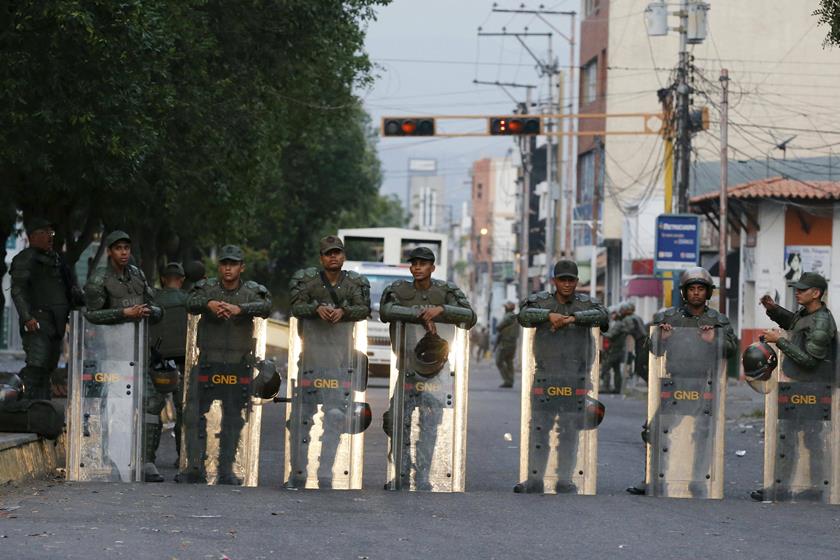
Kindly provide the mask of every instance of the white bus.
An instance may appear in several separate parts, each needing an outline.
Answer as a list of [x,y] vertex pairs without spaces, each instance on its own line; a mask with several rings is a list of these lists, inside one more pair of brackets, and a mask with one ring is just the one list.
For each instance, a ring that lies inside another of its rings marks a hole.
[[447,235],[399,228],[354,228],[338,230],[338,235],[343,241],[345,246],[346,262],[344,268],[365,275],[369,280],[371,287],[372,318],[368,323],[368,353],[371,376],[389,376],[391,350],[388,326],[379,320],[379,307],[382,294],[386,286],[398,279],[411,278],[407,261],[408,254],[416,247],[423,246],[430,248],[436,256],[436,268],[432,278],[447,280],[448,260]]

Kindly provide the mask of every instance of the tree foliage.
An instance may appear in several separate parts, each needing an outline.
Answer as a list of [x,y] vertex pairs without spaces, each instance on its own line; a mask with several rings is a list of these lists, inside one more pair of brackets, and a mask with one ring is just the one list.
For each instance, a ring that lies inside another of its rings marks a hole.
[[819,23],[828,26],[829,30],[825,40],[826,45],[831,45],[840,46],[840,0],[821,0],[819,8],[815,11],[815,15],[819,17]]
[[215,244],[243,243],[257,259],[248,271],[277,290],[283,288],[290,273],[316,253],[317,237],[342,225],[400,225],[402,210],[378,194],[382,176],[369,121],[353,91],[370,84],[372,66],[363,49],[365,25],[374,18],[374,9],[389,0],[253,0],[245,3],[217,0],[19,0],[0,7],[0,177],[6,210],[12,204],[27,216],[44,215],[57,223],[57,241],[66,247],[68,260],[74,262],[94,237],[117,226],[130,232],[143,267],[150,276],[164,259],[202,258]]

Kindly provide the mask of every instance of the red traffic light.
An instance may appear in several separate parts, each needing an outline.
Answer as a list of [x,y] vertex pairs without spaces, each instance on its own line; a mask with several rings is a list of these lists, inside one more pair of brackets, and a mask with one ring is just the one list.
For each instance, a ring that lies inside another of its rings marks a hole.
[[541,121],[539,117],[491,117],[489,120],[490,135],[536,135],[540,134],[541,128]]
[[382,118],[382,136],[435,136],[435,122],[433,118],[426,118],[415,117],[411,118]]

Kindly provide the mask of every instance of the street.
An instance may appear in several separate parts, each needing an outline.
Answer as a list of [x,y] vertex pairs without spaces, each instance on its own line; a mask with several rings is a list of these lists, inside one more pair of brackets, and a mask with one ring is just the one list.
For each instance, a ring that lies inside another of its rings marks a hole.
[[[282,405],[271,406],[263,416],[260,488],[211,487],[198,485],[38,482],[0,489],[0,535],[5,558],[274,558],[278,557],[338,559],[570,557],[679,558],[784,558],[794,555],[833,558],[840,553],[840,509],[832,506],[797,504],[760,504],[750,501],[748,491],[759,484],[762,470],[761,418],[756,416],[763,400],[744,385],[729,385],[726,454],[726,498],[720,502],[635,497],[625,493],[625,487],[642,479],[643,451],[639,436],[645,405],[639,392],[636,397],[602,396],[608,411],[600,430],[598,496],[550,496],[513,494],[518,468],[519,390],[499,389],[496,368],[486,360],[471,369],[467,491],[463,494],[397,493],[383,491],[386,443],[380,419],[388,398],[383,379],[374,379],[368,393],[376,418],[366,433],[365,490],[359,492],[282,490]],[[158,463],[167,481],[173,478],[174,445],[168,432]]]

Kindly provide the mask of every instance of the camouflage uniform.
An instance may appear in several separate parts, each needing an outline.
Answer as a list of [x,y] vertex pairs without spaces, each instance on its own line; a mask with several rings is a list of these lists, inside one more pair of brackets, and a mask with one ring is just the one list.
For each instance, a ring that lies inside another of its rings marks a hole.
[[[430,288],[423,290],[418,289],[413,280],[398,280],[389,285],[383,292],[380,305],[380,319],[388,324],[393,347],[396,343],[396,322],[423,324],[419,316],[423,309],[436,306],[443,307],[443,313],[436,318],[435,322],[460,325],[468,329],[475,325],[477,317],[464,293],[454,283],[432,279]],[[404,418],[410,418],[416,409],[419,416],[417,423],[420,435],[413,442],[416,452],[413,468],[417,477],[416,484],[418,489],[430,489],[429,475],[437,438],[437,428],[442,420],[442,406],[431,392],[406,389],[403,402]],[[428,248],[420,247],[411,252],[409,260],[417,259],[434,261],[434,255]],[[412,441],[412,422],[406,421],[403,425],[403,442],[409,446]],[[390,439],[392,410],[394,400],[383,417],[383,426]]]
[[[606,309],[598,302],[582,294],[574,294],[568,303],[560,303],[554,294],[544,291],[532,295],[521,304],[518,319],[523,328],[535,327],[533,347],[535,369],[531,385],[550,384],[555,380],[577,374],[587,379],[585,383],[588,390],[590,369],[594,361],[590,331],[592,327],[603,326],[607,319]],[[558,440],[558,448],[564,451],[558,458],[557,471],[559,479],[568,480],[574,478],[569,471],[574,467],[573,460],[577,455],[580,426],[565,421],[561,410],[544,407],[538,398],[531,398],[531,420],[534,426],[543,426],[542,430],[534,430],[533,444],[539,449],[549,449],[551,434],[556,433]],[[552,332],[549,316],[552,312],[575,317],[575,323]],[[530,476],[516,491],[543,492],[542,479],[532,480]],[[539,459],[529,466],[538,472],[545,472],[550,454],[535,454]],[[571,490],[566,488],[557,488],[558,492]],[[531,372],[522,372],[525,376]]]
[[519,326],[517,320],[517,315],[512,311],[507,311],[496,327],[497,333],[496,365],[503,379],[503,386],[508,387],[512,387],[514,382],[514,368],[513,361],[515,356],[517,343],[519,336]]
[[297,271],[293,276],[290,285],[290,299],[291,315],[300,318],[319,318],[317,308],[322,305],[330,307],[338,307],[344,310],[342,321],[352,322],[364,320],[370,315],[370,285],[366,277],[353,271],[343,271],[337,283],[333,288],[338,297],[339,303],[334,302],[326,286],[326,279],[322,278],[320,269],[312,267]]
[[[185,365],[187,322],[186,302],[188,297],[187,290],[176,288],[159,288],[154,291],[154,298],[164,311],[163,319],[150,329],[150,340],[153,345],[160,341],[158,351],[164,360],[173,360],[176,364],[180,373],[178,387],[173,397],[173,403],[176,413],[176,423],[174,431],[176,443],[176,452],[180,457],[181,441],[181,429],[183,410],[183,377]],[[183,267],[178,263],[169,263],[163,273],[172,271],[183,276]]]
[[[84,288],[86,308],[85,316],[89,322],[103,325],[126,323],[134,320],[124,317],[123,310],[134,305],[147,304],[151,311],[148,322],[156,323],[162,319],[163,311],[155,302],[154,295],[142,271],[132,264],[128,264],[120,274],[109,260],[106,264],[98,268],[90,278]],[[148,374],[144,378],[145,395],[144,462],[154,464],[156,451],[160,438],[160,413],[165,405],[165,397],[155,389]],[[110,233],[104,242],[108,248],[120,240],[131,241],[128,235],[118,231]]]
[[[620,393],[622,385],[622,377],[621,366],[624,360],[626,345],[626,340],[628,333],[626,324],[622,319],[618,318],[611,322],[609,329],[603,334],[603,338],[608,342],[608,346],[603,353],[600,375],[601,383],[601,392],[605,393],[610,392]],[[610,390],[610,372],[613,372],[614,383]]]
[[[20,370],[20,377],[25,387],[25,397],[32,399],[51,399],[50,375],[57,366],[62,349],[62,343],[71,309],[81,303],[81,295],[70,270],[57,252],[28,247],[13,258],[11,265],[11,297],[18,311],[20,332],[26,356],[26,366]],[[37,319],[39,327],[36,331],[28,332],[23,326],[31,319]]]
[[[322,321],[317,312],[319,306],[342,309],[344,313],[340,322],[353,322],[365,320],[370,315],[370,285],[366,277],[353,271],[341,271],[338,280],[332,288],[336,296],[334,300],[327,286],[328,279],[320,269],[312,267],[300,270],[293,275],[290,285],[291,315],[300,319]],[[325,419],[332,410],[343,416],[345,403],[343,396],[329,391],[321,391],[310,398],[297,396],[292,414],[296,417],[293,426],[305,426],[301,430],[293,429],[290,436],[296,441],[309,441],[311,428],[316,424],[313,420],[321,406]],[[327,488],[332,484],[332,472],[341,435],[341,426],[331,422],[322,422],[323,431],[320,437],[321,451],[318,467],[319,488]],[[304,362],[328,368],[343,362],[342,356],[348,343],[344,329],[326,328],[323,339],[311,342],[320,351],[330,345],[338,355],[300,356],[301,370],[304,370]],[[293,473],[306,472],[308,463],[307,445],[293,445],[290,462]],[[330,246],[326,241],[341,242],[335,236],[327,236],[321,243],[321,254],[332,248],[343,249],[343,245]],[[304,487],[306,482],[299,476],[293,474],[285,485],[289,487]],[[299,323],[299,332],[303,336],[303,325]],[[330,344],[330,337],[336,337],[334,344]],[[368,372],[357,372],[365,377]]]
[[383,292],[380,305],[380,317],[383,322],[389,323],[393,341],[394,322],[405,322],[419,324],[423,322],[418,318],[423,308],[442,306],[445,311],[434,321],[444,323],[464,325],[468,329],[474,327],[477,317],[464,293],[454,283],[433,279],[429,290],[417,290],[413,280],[398,280],[389,285]]
[[833,374],[833,365],[835,357],[837,328],[833,316],[827,306],[823,303],[821,308],[810,314],[804,307],[792,312],[780,306],[767,310],[768,317],[790,333],[788,338],[781,338],[776,345],[789,362],[793,362],[794,367],[785,366],[785,374],[790,377],[830,379]]
[[[186,403],[184,413],[187,441],[187,466],[184,481],[200,481],[204,476],[203,467],[206,450],[206,415],[215,400],[221,400],[222,416],[219,438],[218,472],[220,483],[236,484],[233,470],[241,432],[245,424],[242,414],[249,402],[251,388],[237,386],[215,386],[199,380],[203,371],[210,372],[222,369],[228,372],[244,372],[250,368],[254,350],[254,317],[267,318],[271,311],[270,294],[265,287],[253,281],[242,282],[235,290],[226,290],[218,278],[197,281],[190,292],[186,305],[188,313],[201,315],[196,342],[199,352],[199,362],[190,374],[187,394],[198,396]],[[227,319],[219,318],[207,306],[213,300],[237,305],[242,313]],[[237,247],[225,246],[219,254],[220,260],[242,260],[242,251]]]
[[633,373],[646,381],[647,381],[647,356],[644,350],[645,341],[647,337],[647,330],[641,317],[634,313],[630,313],[623,318],[624,327],[628,335],[632,337],[634,341],[634,345],[633,360],[628,359],[628,364],[633,366]]
[[[834,385],[835,381],[835,365],[837,346],[837,330],[833,315],[823,302],[820,308],[810,314],[803,306],[794,313],[780,306],[765,311],[770,318],[789,333],[787,338],[780,338],[777,344],[785,359],[782,363],[783,373],[793,381],[779,382],[780,399],[786,388],[791,391],[802,382],[801,387],[813,386],[808,384],[816,382]],[[803,423],[798,430],[790,430],[786,436],[798,438],[798,432],[803,432],[803,442],[810,464],[810,474],[825,472],[825,465],[821,464],[827,451],[824,447],[824,433],[817,429],[806,429]],[[785,481],[789,481],[799,460],[792,461],[781,461],[776,470],[776,477]]]

